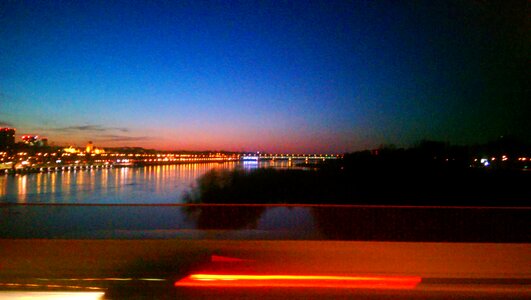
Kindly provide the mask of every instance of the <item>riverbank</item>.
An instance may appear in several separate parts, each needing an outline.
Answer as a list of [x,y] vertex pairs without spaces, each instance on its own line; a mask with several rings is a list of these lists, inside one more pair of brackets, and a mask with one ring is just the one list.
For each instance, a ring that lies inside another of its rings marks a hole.
[[198,179],[197,187],[186,195],[185,200],[190,203],[246,203],[335,204],[400,205],[471,206],[507,206],[526,207],[531,206],[531,190],[529,186],[531,179],[531,172],[498,170],[472,169],[445,170],[437,169],[370,169],[346,171],[342,169],[328,169],[324,168],[312,171],[269,169],[241,170],[212,170]]

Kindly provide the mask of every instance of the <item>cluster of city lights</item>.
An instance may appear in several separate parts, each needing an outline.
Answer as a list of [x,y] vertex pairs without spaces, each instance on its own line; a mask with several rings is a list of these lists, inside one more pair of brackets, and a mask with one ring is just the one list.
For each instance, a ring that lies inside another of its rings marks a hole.
[[[83,148],[69,146],[61,149],[44,151],[44,149],[33,141],[47,141],[46,137],[39,140],[39,136],[25,135],[22,140],[26,142],[30,141],[33,146],[20,152],[4,151],[0,152],[0,172],[7,174],[19,171],[38,172],[86,169],[101,168],[113,166],[127,167],[137,165],[190,163],[234,161],[239,160],[256,162],[260,160],[315,160],[340,159],[343,155],[331,154],[321,154],[315,153],[311,154],[295,153],[263,153],[259,152],[233,153],[212,152],[208,153],[177,153],[173,152],[143,153],[124,153],[117,150],[97,148],[90,142]],[[503,166],[497,162],[517,162],[514,157],[510,159],[507,154],[499,156],[493,156],[474,158],[470,167],[488,167],[492,164],[498,167]],[[14,143],[14,129],[2,128],[2,132]],[[531,161],[531,157],[518,157],[517,160],[524,169],[528,167],[526,162]],[[450,158],[445,160],[449,162]]]
[[[511,161],[509,157],[507,155],[503,155],[499,157],[492,156],[492,157],[475,158],[472,160],[476,163],[480,163],[481,165],[488,166],[492,163],[497,161],[506,162]],[[523,162],[530,161],[531,163],[531,157],[519,157],[518,156],[517,161]]]
[[72,147],[68,147],[51,152],[39,152],[31,154],[23,151],[11,154],[7,152],[0,152],[0,173],[7,174],[17,172],[44,172],[93,169],[106,168],[114,166],[125,167],[137,165],[185,163],[218,162],[245,160],[251,158],[265,160],[283,159],[288,160],[296,159],[303,160],[315,160],[336,159],[341,157],[340,155],[322,154],[291,154],[241,153],[223,153],[219,152],[205,153],[129,153],[111,152],[101,149],[101,151],[90,145],[86,150]]

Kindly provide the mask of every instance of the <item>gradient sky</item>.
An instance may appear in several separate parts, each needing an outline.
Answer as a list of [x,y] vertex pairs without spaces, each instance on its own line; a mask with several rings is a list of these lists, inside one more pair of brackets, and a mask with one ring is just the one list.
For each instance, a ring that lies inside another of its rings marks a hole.
[[423,139],[434,139],[459,144],[481,143],[507,134],[531,141],[530,103],[528,99],[529,37],[528,7],[526,1],[497,4],[485,1],[195,1],[16,1],[0,1],[0,126],[17,127],[17,134],[40,134],[59,145],[84,145],[91,139],[96,146],[133,146],[169,150],[216,150],[292,152],[344,152],[377,147],[382,144],[409,146]]

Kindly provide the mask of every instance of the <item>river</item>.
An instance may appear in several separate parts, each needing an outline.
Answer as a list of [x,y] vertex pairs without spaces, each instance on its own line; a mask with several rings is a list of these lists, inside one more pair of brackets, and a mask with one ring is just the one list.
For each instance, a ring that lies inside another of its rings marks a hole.
[[107,239],[181,239],[323,240],[438,241],[469,242],[528,242],[531,238],[528,232],[522,229],[531,226],[530,210],[526,208],[487,209],[457,208],[436,209],[428,207],[406,207],[353,205],[349,206],[274,205],[270,206],[183,206],[183,195],[192,189],[200,176],[213,169],[252,169],[261,167],[294,168],[296,164],[286,161],[265,162],[255,163],[234,162],[151,166],[136,168],[118,168],[0,176],[0,238]]
[[192,188],[200,176],[213,169],[229,169],[239,168],[250,169],[262,167],[287,168],[295,166],[291,161],[276,160],[278,161],[244,162],[233,162],[189,164],[163,165],[129,168],[96,169],[9,175],[0,175],[0,203],[66,203],[89,204],[168,204],[182,203],[183,195]]

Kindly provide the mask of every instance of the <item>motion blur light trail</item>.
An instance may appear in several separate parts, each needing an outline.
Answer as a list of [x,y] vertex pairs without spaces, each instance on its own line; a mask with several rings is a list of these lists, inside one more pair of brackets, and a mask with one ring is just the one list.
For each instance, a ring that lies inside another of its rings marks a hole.
[[[56,289],[58,288],[63,289],[77,289],[98,290],[102,290],[104,289],[100,287],[88,286],[67,285],[47,284],[43,284],[23,283],[0,283],[0,287],[13,288],[35,288]],[[1,297],[0,295],[0,299],[4,299]]]
[[255,275],[233,274],[192,274],[174,283],[176,287],[301,287],[324,288],[354,288],[377,289],[414,289],[421,281],[421,277],[415,276],[335,276],[313,275]]
[[100,299],[104,296],[104,292],[55,292],[17,291],[5,291],[0,293],[0,298],[6,300],[11,299],[15,300],[26,299],[55,300],[93,300]]

